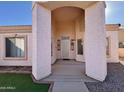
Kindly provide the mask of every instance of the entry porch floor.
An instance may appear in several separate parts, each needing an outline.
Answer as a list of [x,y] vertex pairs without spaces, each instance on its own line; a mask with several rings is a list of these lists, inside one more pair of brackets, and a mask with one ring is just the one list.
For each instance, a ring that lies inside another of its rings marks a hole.
[[55,92],[83,92],[88,91],[88,90],[84,82],[95,82],[97,81],[85,75],[85,63],[81,62],[77,62],[73,60],[59,60],[53,65],[52,66],[52,74],[48,77],[39,81],[42,81],[40,82],[45,81],[53,81],[54,83],[52,91]]

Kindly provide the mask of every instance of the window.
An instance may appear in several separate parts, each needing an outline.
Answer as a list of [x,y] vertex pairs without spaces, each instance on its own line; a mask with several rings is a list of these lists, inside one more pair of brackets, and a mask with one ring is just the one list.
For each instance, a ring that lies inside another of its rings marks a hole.
[[83,44],[82,39],[78,39],[77,41],[78,49],[78,53],[79,55],[83,55]]
[[124,42],[119,42],[119,48],[124,48]]
[[5,57],[11,58],[9,57],[20,58],[24,58],[25,56],[25,37],[8,37],[6,38],[5,39],[5,49],[6,53],[5,51]]

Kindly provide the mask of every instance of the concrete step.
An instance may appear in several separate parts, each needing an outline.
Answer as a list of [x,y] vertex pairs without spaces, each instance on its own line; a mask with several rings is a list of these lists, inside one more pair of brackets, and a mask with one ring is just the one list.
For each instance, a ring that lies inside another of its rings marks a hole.
[[55,82],[53,88],[53,90],[51,91],[56,92],[88,92],[88,90],[84,83],[82,82]]
[[52,79],[48,78],[41,81],[52,81],[56,82],[57,81],[62,81],[60,82],[64,81],[62,82],[68,81],[69,82],[73,81],[76,82],[80,82],[82,80],[80,79],[67,79],[63,78],[59,79],[54,78]]
[[46,78],[41,80],[42,81],[62,81],[60,82],[65,81],[67,81],[72,82],[70,81],[79,82],[81,81],[86,82],[95,82],[97,81],[84,75],[80,76],[66,75],[52,75]]
[[83,77],[79,75],[80,76],[74,75],[52,75],[46,78],[61,78],[59,79],[63,78],[67,78],[66,79],[70,78],[75,79],[76,78],[77,79],[81,79]]

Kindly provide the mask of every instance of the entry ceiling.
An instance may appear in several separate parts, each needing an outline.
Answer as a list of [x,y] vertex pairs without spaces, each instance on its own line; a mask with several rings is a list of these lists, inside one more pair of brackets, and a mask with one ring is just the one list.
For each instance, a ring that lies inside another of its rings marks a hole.
[[53,15],[55,19],[57,21],[71,21],[75,19],[83,14],[84,10],[80,9],[81,8],[71,7],[63,7],[55,9],[52,13],[52,17]]

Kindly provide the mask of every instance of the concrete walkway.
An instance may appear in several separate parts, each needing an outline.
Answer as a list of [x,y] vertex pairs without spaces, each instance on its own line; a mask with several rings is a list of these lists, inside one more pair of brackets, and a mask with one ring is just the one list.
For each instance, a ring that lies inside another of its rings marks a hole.
[[49,76],[49,77],[42,80],[40,81],[54,81],[54,83],[52,91],[55,92],[87,92],[88,90],[85,84],[83,83],[86,82],[96,82],[96,80],[90,78],[85,75],[85,64],[80,62],[76,62],[73,60],[60,60],[56,62],[52,67],[52,75]]

